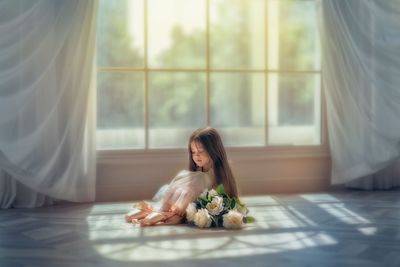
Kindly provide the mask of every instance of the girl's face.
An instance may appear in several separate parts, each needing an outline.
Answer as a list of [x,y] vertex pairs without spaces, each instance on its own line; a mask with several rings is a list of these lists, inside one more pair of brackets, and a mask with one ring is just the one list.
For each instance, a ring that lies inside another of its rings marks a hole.
[[204,169],[203,170],[203,171],[207,171],[211,168],[212,162],[209,155],[200,142],[193,141],[190,146],[191,148],[192,158],[196,165]]

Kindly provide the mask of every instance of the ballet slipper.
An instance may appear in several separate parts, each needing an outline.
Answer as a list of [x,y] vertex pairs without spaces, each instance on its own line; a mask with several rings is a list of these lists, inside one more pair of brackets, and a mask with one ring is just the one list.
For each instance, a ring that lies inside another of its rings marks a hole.
[[152,212],[147,216],[140,222],[141,226],[149,226],[162,223],[163,221],[167,219],[173,215],[173,213],[169,212]]
[[125,217],[126,222],[132,222],[133,219],[141,219],[147,216],[151,211],[143,210],[141,210],[135,209],[126,214]]
[[153,207],[151,205],[144,201],[141,201],[137,203],[134,206],[134,208],[144,211],[147,210],[145,211],[149,211],[153,210]]
[[153,225],[160,221],[162,221],[165,217],[166,216],[162,213],[158,212],[153,212],[149,214],[144,218],[143,218],[141,222],[140,221],[141,226],[148,226]]
[[174,215],[166,219],[163,224],[168,225],[173,225],[180,224],[182,221],[183,217],[179,216],[181,215],[174,214]]

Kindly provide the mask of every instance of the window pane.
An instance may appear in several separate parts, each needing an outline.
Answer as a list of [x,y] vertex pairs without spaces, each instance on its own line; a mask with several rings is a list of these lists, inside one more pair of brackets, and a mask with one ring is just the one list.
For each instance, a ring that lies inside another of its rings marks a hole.
[[255,0],[251,1],[245,0],[215,0],[210,2],[210,16],[211,20],[210,27],[210,46],[211,68],[218,68],[265,69],[265,34],[264,11],[265,9],[263,0]]
[[321,115],[321,96],[320,92],[321,80],[319,74],[269,74],[268,87],[269,92],[268,99],[268,105],[269,123],[268,127],[269,139],[269,144],[278,145],[276,144],[316,145],[321,143],[320,121]]
[[97,147],[102,149],[113,148],[143,148],[145,143],[144,140],[144,101],[143,73],[116,73],[98,72],[98,79],[97,122]]
[[265,97],[264,93],[265,83],[265,78],[264,74],[246,74],[231,73],[227,74],[211,74],[211,124],[220,130],[226,145],[233,146],[250,146],[265,145]]
[[165,73],[150,73],[149,78],[149,103],[150,115],[149,119],[150,127],[149,146],[154,148],[161,147],[186,147],[188,137],[193,130],[206,124],[205,93],[205,73],[170,72]]
[[168,1],[162,0],[148,0],[148,41],[149,67],[180,68],[204,68],[206,64],[205,51],[206,45],[205,28],[206,24],[205,7],[205,0],[172,0]]
[[144,29],[143,25],[144,17],[143,0],[120,0],[116,1],[100,0],[99,5],[97,36],[97,58],[99,67],[143,67],[144,43]]
[[316,18],[316,1],[310,1],[274,0],[270,0],[268,3],[268,69],[295,70],[320,70],[319,39]]
[[[99,0],[97,41],[98,89],[98,105],[97,146],[101,149],[130,148],[167,148],[186,147],[188,138],[195,128],[206,126],[208,114],[211,125],[219,130],[226,146],[311,145],[321,145],[321,125],[320,68],[320,51],[316,17],[316,1],[310,0]],[[135,70],[140,67],[144,72]],[[114,67],[122,69],[106,69]]]

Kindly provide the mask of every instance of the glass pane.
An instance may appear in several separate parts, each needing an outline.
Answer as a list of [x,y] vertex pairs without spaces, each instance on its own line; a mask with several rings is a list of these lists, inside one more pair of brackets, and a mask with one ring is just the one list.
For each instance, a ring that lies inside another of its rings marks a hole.
[[264,74],[246,74],[228,73],[224,74],[220,73],[211,75],[211,124],[220,130],[226,146],[250,146],[265,145],[265,89],[265,78]]
[[320,54],[319,39],[317,25],[316,1],[271,0],[268,3],[268,69],[295,70],[320,70]]
[[99,7],[97,33],[97,58],[99,67],[143,67],[144,43],[144,17],[143,0],[120,0],[116,1],[100,0]]
[[205,56],[206,42],[205,28],[206,24],[205,0],[172,0],[168,1],[162,0],[148,0],[148,43],[149,67],[178,68],[204,68],[206,64]]
[[186,147],[188,138],[192,131],[197,128],[204,126],[206,124],[205,93],[205,73],[186,73],[181,72],[156,73],[152,72],[149,76],[149,122],[150,126],[149,133],[149,146],[154,148],[165,147]]
[[251,1],[245,0],[215,0],[210,2],[210,45],[211,67],[214,68],[265,69],[265,34],[264,11],[265,9],[263,0],[255,0]]
[[143,148],[145,144],[144,137],[144,77],[143,73],[116,73],[98,72],[98,79],[97,116],[97,147],[102,149],[115,148]]
[[269,144],[276,145],[280,144],[285,145],[319,145],[321,142],[320,119],[321,121],[321,79],[319,74],[270,74],[268,80],[268,88],[269,92],[268,99],[268,122],[269,120],[268,130]]

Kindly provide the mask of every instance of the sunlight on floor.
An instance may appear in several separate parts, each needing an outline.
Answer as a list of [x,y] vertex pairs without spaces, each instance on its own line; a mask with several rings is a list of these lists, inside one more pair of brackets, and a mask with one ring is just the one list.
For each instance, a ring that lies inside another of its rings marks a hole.
[[[124,222],[120,214],[112,214],[105,216],[89,216],[88,220],[90,239],[95,250],[104,257],[114,260],[123,261],[165,261],[195,259],[218,259],[286,252],[338,244],[337,240],[326,232],[319,229],[319,223],[311,216],[295,206],[283,202],[273,197],[266,196],[246,197],[245,202],[249,205],[252,215],[256,218],[256,222],[247,226],[242,230],[236,231],[221,229],[199,229],[188,225],[151,227],[145,228],[135,227]],[[325,203],[333,198],[326,196],[320,196],[313,199],[315,207],[331,214],[332,208],[339,208],[335,206],[323,206],[329,204],[320,204],[323,197]],[[108,213],[97,206],[93,213]],[[130,209],[126,205],[126,210]]]
[[333,196],[329,194],[316,194],[312,195],[302,195],[303,198],[311,202],[316,203],[318,207],[337,218],[339,220],[344,223],[352,225],[364,225],[356,229],[364,235],[374,235],[377,231],[377,227],[370,227],[371,221],[356,213],[348,209],[344,203],[337,199]]
[[193,259],[220,259],[288,252],[336,245],[343,242],[340,238],[343,232],[334,232],[340,229],[354,233],[354,231],[366,236],[376,235],[378,229],[372,225],[371,221],[358,213],[365,210],[358,210],[352,207],[358,203],[347,205],[333,195],[320,193],[291,196],[257,196],[244,198],[245,203],[249,206],[252,216],[256,217],[256,222],[239,231],[231,231],[223,229],[201,229],[187,225],[140,228],[124,222],[120,212],[129,210],[131,204],[119,204],[119,211],[117,212],[108,206],[97,205],[92,211],[92,215],[88,217],[89,233],[93,248],[104,257],[109,259],[128,262],[165,261],[171,261]]
[[[114,237],[103,244],[97,242],[93,239],[95,249],[103,256],[114,260],[137,261],[155,261],[155,254],[158,261],[188,259],[222,258],[231,257],[235,257],[282,252],[290,250],[298,250],[317,246],[332,245],[337,243],[333,238],[326,234],[315,232],[304,232],[265,234],[251,234],[252,231],[227,231],[223,230],[213,234],[213,230],[195,231],[191,230],[189,234],[181,235],[178,234],[171,236],[164,237],[160,236],[147,236],[142,229],[131,229],[137,233],[137,238],[126,237],[126,235],[122,235],[118,238]],[[167,227],[159,227],[159,229],[163,229],[172,228]]]
[[400,266],[399,248],[400,232],[400,191],[369,192],[345,191],[340,192],[299,195],[292,194],[246,197],[242,199],[250,207],[250,214],[256,218],[256,222],[248,225],[243,230],[231,231],[220,229],[200,229],[187,225],[136,228],[124,221],[124,215],[133,205],[129,202],[94,203],[58,205],[35,209],[15,209],[3,210],[0,217],[0,232],[2,244],[0,248],[0,266],[35,266],[130,267],[135,266],[146,267],[163,266],[168,267],[227,266],[231,267],[254,266],[316,267],[325,266]]
[[334,216],[341,221],[348,224],[366,224],[371,223],[370,221],[346,208],[343,203],[339,203],[337,204],[319,204],[318,206],[323,209],[327,212]]
[[375,227],[360,227],[362,228],[357,228],[357,230],[361,233],[365,235],[375,235],[377,231],[377,228]]

